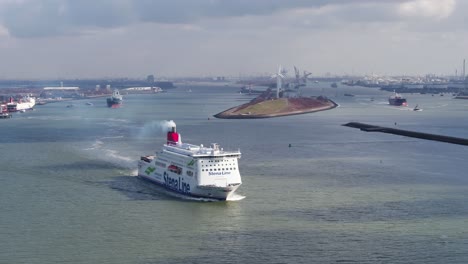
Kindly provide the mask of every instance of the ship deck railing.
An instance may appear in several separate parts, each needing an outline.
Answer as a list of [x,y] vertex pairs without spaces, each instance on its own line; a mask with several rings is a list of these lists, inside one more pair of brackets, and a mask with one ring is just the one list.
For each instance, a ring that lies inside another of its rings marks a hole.
[[234,151],[227,151],[222,148],[219,148],[218,144],[213,143],[211,147],[205,147],[201,144],[200,146],[186,143],[177,143],[176,145],[164,144],[164,148],[170,151],[181,154],[195,157],[214,156],[240,156],[241,154],[240,150]]

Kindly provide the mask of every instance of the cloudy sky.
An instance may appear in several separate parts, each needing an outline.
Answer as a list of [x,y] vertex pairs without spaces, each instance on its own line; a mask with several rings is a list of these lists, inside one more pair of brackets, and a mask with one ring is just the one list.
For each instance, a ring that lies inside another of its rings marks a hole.
[[186,76],[234,76],[274,72],[279,64],[291,70],[294,65],[315,75],[334,74],[400,74],[417,75],[429,73],[442,74],[455,74],[455,70],[461,71],[463,58],[468,58],[468,0],[0,0],[0,78],[49,78],[144,77],[149,74],[171,77]]

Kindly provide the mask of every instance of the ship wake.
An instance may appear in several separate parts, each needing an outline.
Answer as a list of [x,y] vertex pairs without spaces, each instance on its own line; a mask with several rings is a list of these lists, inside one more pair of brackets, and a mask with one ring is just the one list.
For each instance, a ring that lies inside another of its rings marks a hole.
[[131,170],[131,176],[137,176],[137,171],[136,167],[137,161],[134,157],[124,155],[119,151],[114,149],[108,148],[102,139],[98,139],[92,143],[90,147],[84,148],[82,150],[86,155],[94,159],[104,161],[123,169],[127,169]]

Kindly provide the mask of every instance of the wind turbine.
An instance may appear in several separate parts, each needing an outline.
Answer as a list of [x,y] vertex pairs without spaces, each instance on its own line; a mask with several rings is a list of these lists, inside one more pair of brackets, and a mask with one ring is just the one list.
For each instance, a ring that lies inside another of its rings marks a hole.
[[281,88],[282,84],[282,80],[284,77],[283,73],[284,73],[283,69],[282,69],[281,65],[280,65],[276,74],[272,75],[272,78],[275,78],[276,76],[277,84],[276,97],[278,100],[279,96],[279,92]]

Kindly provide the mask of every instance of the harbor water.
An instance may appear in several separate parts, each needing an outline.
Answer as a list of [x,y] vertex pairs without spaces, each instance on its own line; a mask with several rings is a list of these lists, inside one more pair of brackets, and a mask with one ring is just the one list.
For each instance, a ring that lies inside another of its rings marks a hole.
[[[223,86],[181,85],[165,93],[146,95],[124,95],[121,108],[107,108],[105,98],[97,98],[86,101],[60,102],[37,106],[34,111],[15,113],[11,119],[1,120],[0,154],[0,263],[135,263],[139,264],[178,263],[468,263],[468,147],[382,133],[364,132],[341,125],[352,121],[457,137],[468,138],[468,100],[452,99],[452,95],[406,94],[409,107],[389,107],[387,99],[391,93],[370,88],[346,87],[330,88],[329,84],[319,83],[302,91],[306,95],[326,95],[341,106],[332,110],[308,114],[257,120],[228,120],[212,118],[214,114],[248,101],[254,97],[238,93],[238,87]],[[239,166],[243,182],[234,201],[212,202],[175,198],[136,176],[139,156],[152,154],[164,144],[165,136],[161,123],[165,120],[174,120],[184,141],[195,144],[219,143],[224,149],[240,149],[242,153]],[[411,109],[417,104],[424,110],[417,112]],[[355,97],[343,95],[351,92]]]

